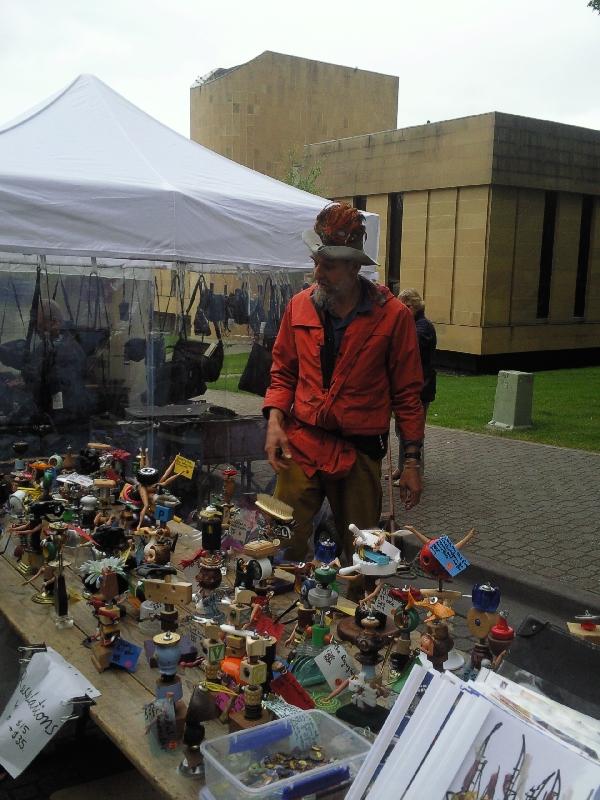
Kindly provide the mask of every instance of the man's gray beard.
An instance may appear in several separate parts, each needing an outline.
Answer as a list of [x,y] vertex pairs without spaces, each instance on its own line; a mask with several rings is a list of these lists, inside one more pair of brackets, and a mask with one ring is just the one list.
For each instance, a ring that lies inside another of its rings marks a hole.
[[316,307],[321,310],[326,310],[331,312],[334,306],[334,302],[335,296],[327,293],[321,286],[317,286],[313,293],[312,298]]

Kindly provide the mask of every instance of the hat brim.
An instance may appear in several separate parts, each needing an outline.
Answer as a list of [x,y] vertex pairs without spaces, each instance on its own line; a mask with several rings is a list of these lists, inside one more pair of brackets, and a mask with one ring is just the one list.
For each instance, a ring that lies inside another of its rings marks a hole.
[[354,262],[364,266],[378,266],[378,263],[371,258],[365,251],[346,246],[342,246],[324,245],[318,234],[313,230],[303,231],[302,238],[314,257],[318,255],[333,260],[345,260]]

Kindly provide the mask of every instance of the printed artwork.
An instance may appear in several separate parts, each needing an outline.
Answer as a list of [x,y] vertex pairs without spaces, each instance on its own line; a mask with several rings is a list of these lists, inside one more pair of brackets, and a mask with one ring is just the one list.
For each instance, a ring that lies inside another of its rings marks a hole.
[[583,758],[579,753],[537,730],[524,724],[499,708],[492,712],[476,738],[470,752],[452,782],[451,788],[446,794],[445,800],[600,800],[600,765]]

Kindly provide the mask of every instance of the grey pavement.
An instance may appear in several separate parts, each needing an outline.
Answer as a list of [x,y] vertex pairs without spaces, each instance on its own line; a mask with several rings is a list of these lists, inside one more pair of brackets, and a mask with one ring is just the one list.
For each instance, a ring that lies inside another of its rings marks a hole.
[[[553,593],[566,595],[570,592],[591,593],[600,605],[600,454],[527,442],[484,433],[479,434],[427,425],[425,487],[420,505],[408,513],[403,510],[396,489],[395,506],[397,523],[409,523],[431,535],[448,534],[453,540],[474,526],[479,536],[467,547],[466,556],[493,573],[510,575],[510,581],[524,581]],[[259,414],[262,400],[250,395],[208,391],[206,397],[213,402],[230,406],[242,414]],[[273,476],[268,465],[256,462],[252,467],[257,482],[264,487]],[[391,433],[392,458],[395,465],[397,456],[397,438]]]
[[447,534],[454,538],[474,526],[479,535],[467,548],[466,555],[474,561],[490,564],[499,574],[506,568],[512,576],[519,573],[530,582],[567,594],[572,589],[596,594],[600,600],[600,454],[442,428],[427,426],[425,488],[421,504],[410,512],[403,512],[399,518],[430,534]]

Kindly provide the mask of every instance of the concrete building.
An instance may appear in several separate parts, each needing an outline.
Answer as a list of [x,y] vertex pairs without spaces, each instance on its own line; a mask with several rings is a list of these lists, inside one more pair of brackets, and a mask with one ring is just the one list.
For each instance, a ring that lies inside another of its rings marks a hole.
[[428,316],[436,323],[442,360],[471,369],[511,365],[551,365],[559,360],[600,361],[600,132],[496,112],[487,114],[310,145],[305,148],[307,163],[321,165],[320,190],[326,196],[348,200],[381,216],[380,259],[387,283],[393,288],[415,287],[424,294]]
[[398,78],[367,71],[267,51],[246,63],[229,69],[217,69],[198,81],[190,90],[190,134],[192,139],[227,157],[258,171],[280,179],[284,177],[290,165],[290,156],[301,163],[303,146],[308,143],[394,128],[397,122]]
[[201,86],[192,89],[192,138],[240,162],[281,178],[289,151],[303,145],[306,169],[316,165],[322,170],[316,188],[325,197],[344,199],[380,215],[380,278],[394,290],[413,286],[423,293],[427,311],[438,331],[439,361],[470,370],[505,368],[539,368],[561,364],[600,363],[600,131],[495,112],[396,130],[398,79],[268,52],[240,67],[213,73]]

